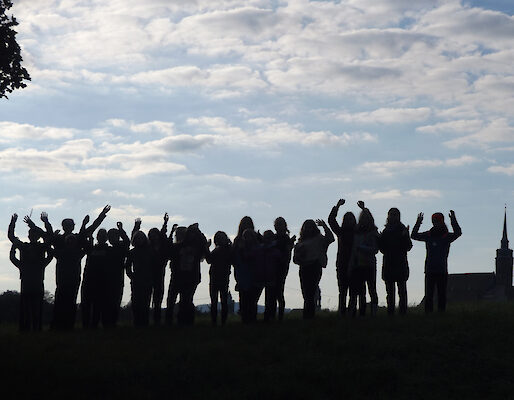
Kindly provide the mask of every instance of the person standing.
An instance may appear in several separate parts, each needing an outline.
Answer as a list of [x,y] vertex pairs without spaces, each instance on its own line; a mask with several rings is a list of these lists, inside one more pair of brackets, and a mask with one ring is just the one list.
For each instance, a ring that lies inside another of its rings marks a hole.
[[351,254],[351,258],[348,269],[350,282],[350,296],[349,309],[354,317],[356,315],[357,297],[359,300],[359,314],[364,317],[366,310],[366,285],[367,285],[371,300],[371,314],[375,315],[378,308],[378,297],[376,289],[376,254],[378,251],[378,231],[371,213],[362,200],[357,203],[361,210],[354,237]]
[[456,219],[455,212],[450,210],[449,218],[454,232],[450,232],[444,221],[444,215],[439,212],[432,214],[432,228],[428,231],[419,233],[419,229],[422,223],[424,216],[422,212],[418,214],[417,220],[411,235],[412,239],[425,242],[426,248],[425,273],[425,312],[429,313],[433,311],[433,300],[435,287],[437,287],[438,301],[438,311],[444,312],[446,308],[446,294],[448,275],[448,259],[450,244],[463,234]]
[[278,320],[280,321],[283,319],[285,307],[285,298],[284,294],[285,288],[285,282],[288,274],[292,251],[297,236],[290,237],[286,221],[283,217],[277,217],[274,222],[276,247],[281,252],[281,260],[276,272],[277,272],[276,283],[277,283],[276,290],[276,294],[278,305]]
[[[304,300],[303,319],[312,319],[315,315],[315,299],[316,293],[322,274],[322,269],[326,267],[328,261],[327,254],[328,247],[335,239],[332,233],[325,222],[319,219],[315,221],[310,219],[303,222],[298,241],[294,248],[293,262],[299,265],[299,274],[302,293]],[[324,236],[317,227],[320,226],[324,229]]]
[[341,226],[337,223],[336,219],[339,208],[345,203],[345,199],[340,199],[330,212],[328,219],[328,223],[338,240],[338,247],[336,263],[337,278],[339,290],[339,298],[338,311],[340,315],[346,315],[346,302],[349,286],[348,267],[350,260],[356,224],[356,218],[352,212],[346,212],[344,215]]
[[409,233],[409,228],[402,224],[400,218],[400,211],[396,208],[391,208],[388,212],[387,222],[384,229],[378,239],[379,248],[383,255],[382,278],[386,284],[387,302],[387,311],[389,315],[393,315],[395,311],[395,294],[396,286],[398,287],[399,307],[399,313],[404,315],[407,311],[407,282],[409,275],[409,269],[407,257],[407,253],[412,247],[412,243]]

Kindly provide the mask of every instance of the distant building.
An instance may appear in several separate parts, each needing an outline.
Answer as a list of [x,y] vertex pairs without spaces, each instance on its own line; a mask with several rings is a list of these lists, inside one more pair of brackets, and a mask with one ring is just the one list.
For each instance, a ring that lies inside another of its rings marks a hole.
[[482,300],[499,301],[514,300],[513,279],[513,250],[509,248],[509,243],[507,233],[507,227],[506,210],[505,210],[503,230],[500,248],[496,252],[496,265],[495,272],[485,273],[469,273],[449,274],[448,278],[447,297],[448,302],[465,302]]

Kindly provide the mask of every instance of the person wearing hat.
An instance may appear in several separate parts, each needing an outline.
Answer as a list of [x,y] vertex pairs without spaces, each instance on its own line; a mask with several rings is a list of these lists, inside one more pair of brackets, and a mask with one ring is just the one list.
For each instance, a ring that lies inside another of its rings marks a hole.
[[449,232],[448,228],[445,223],[443,214],[439,212],[432,215],[432,221],[433,227],[428,231],[420,233],[419,229],[423,220],[424,214],[419,213],[411,235],[411,239],[425,242],[427,251],[425,263],[425,313],[433,312],[433,306],[434,288],[437,287],[438,305],[438,311],[444,312],[446,308],[446,291],[448,276],[448,259],[450,244],[463,234],[456,219],[455,212],[450,210],[449,218],[452,226],[453,232]]

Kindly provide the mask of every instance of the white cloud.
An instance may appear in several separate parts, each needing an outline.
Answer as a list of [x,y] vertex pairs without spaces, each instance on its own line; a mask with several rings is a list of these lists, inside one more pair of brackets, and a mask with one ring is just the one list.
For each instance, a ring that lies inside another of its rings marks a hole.
[[357,167],[359,171],[387,176],[391,176],[397,173],[407,173],[413,170],[423,168],[421,169],[441,167],[458,167],[478,162],[479,160],[474,157],[466,155],[461,156],[461,157],[443,160],[439,159],[424,159],[401,161],[391,161],[371,162],[367,162]]
[[456,148],[464,146],[470,146],[486,148],[498,143],[503,143],[514,142],[514,126],[511,126],[506,118],[501,118],[491,122],[491,123],[477,132],[472,134],[447,141],[444,144],[451,148]]
[[361,191],[359,195],[363,198],[374,199],[398,199],[410,197],[411,198],[425,199],[434,198],[440,198],[442,195],[439,190],[414,189],[403,191],[396,189],[392,189],[385,191],[381,191],[365,190]]
[[501,166],[492,166],[488,168],[488,171],[493,173],[497,173],[504,174],[510,176],[514,176],[514,165],[513,163]]
[[426,107],[421,107],[419,108],[382,108],[372,111],[367,112],[349,113],[344,112],[334,115],[338,118],[346,122],[359,123],[381,123],[388,124],[403,123],[416,122],[425,120],[430,116],[431,112],[430,108]]
[[466,120],[461,119],[445,122],[441,122],[430,125],[421,126],[416,128],[416,131],[424,133],[436,134],[441,133],[463,133],[476,131],[482,127],[484,121],[478,120],[480,119]]
[[38,127],[30,124],[26,124],[6,121],[0,122],[0,142],[12,142],[26,139],[31,141],[50,140],[69,139],[73,137],[76,131],[75,129],[51,127]]

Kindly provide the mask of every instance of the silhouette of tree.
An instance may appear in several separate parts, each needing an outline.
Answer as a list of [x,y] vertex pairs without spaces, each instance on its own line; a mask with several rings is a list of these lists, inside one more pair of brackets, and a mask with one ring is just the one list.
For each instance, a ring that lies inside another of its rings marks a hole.
[[31,80],[30,76],[27,70],[21,66],[22,58],[20,54],[20,47],[16,41],[16,31],[12,28],[19,24],[13,15],[9,17],[6,13],[12,6],[12,0],[0,0],[0,97],[7,97],[6,93],[11,93],[14,89],[25,88],[27,85],[22,81],[27,80]]

